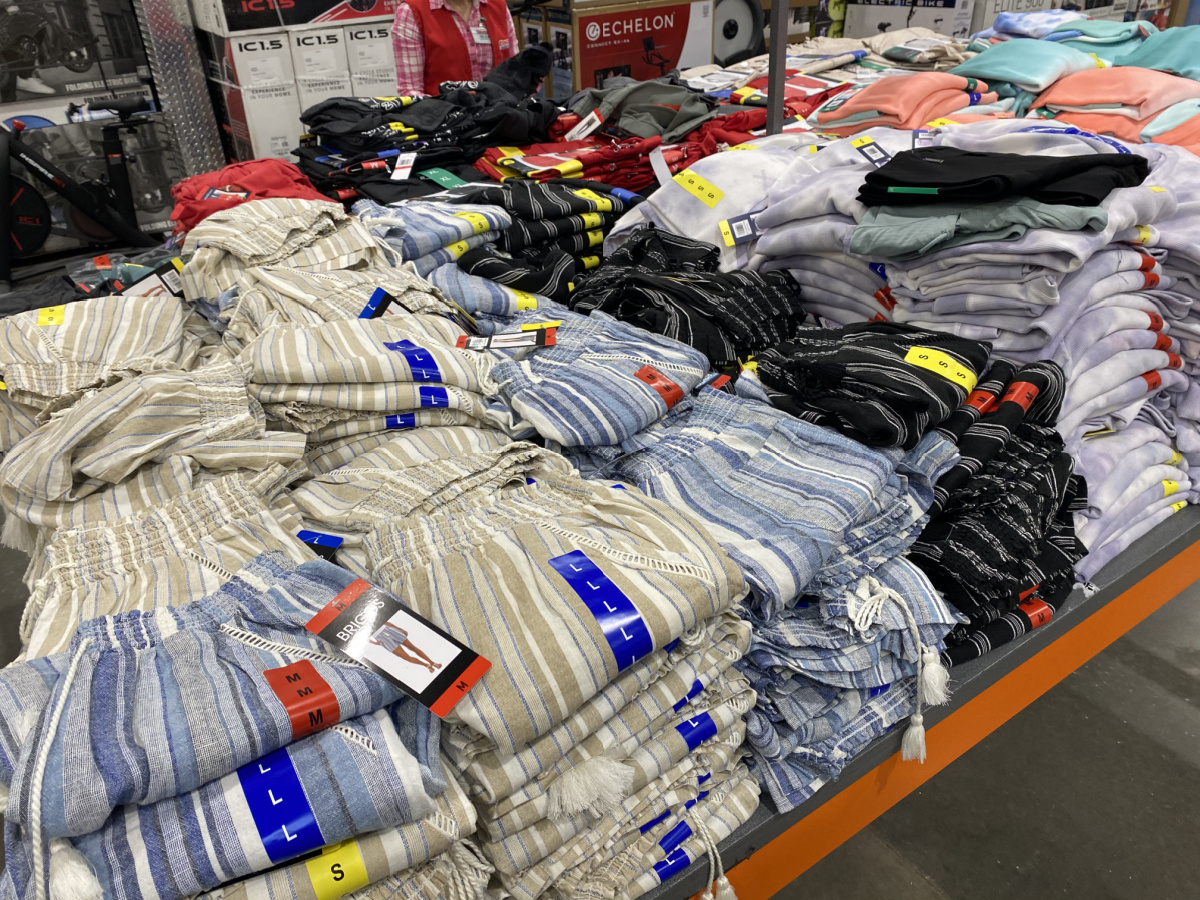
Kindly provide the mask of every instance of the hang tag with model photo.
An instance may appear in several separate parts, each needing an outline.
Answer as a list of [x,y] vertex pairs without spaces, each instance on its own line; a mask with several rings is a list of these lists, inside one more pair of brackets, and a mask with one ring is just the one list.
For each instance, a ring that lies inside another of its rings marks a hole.
[[585,116],[566,134],[565,139],[569,141],[581,140],[599,129],[604,122],[598,110],[594,110]]
[[492,664],[449,634],[403,605],[393,596],[362,579],[356,579],[305,625],[307,629],[387,679],[441,718],[447,715],[454,706],[489,669]]
[[470,29],[474,43],[482,45],[491,43],[490,36],[485,25],[474,26]]
[[407,152],[399,154],[397,158],[394,168],[390,176],[390,180],[395,181],[407,180],[408,179],[417,158],[417,152]]

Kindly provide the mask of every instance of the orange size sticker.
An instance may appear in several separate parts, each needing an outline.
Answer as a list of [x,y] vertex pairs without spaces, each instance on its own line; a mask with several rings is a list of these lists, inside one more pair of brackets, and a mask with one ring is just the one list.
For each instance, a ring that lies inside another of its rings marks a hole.
[[1037,386],[1028,382],[1012,382],[1001,398],[1001,402],[1015,402],[1027,412],[1040,392]]

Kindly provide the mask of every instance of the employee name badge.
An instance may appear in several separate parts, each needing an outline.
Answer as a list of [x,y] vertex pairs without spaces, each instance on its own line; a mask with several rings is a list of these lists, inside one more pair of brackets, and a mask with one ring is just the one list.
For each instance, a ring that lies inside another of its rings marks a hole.
[[485,25],[474,26],[470,29],[474,43],[479,44],[490,44],[490,36]]
[[403,605],[393,596],[362,579],[355,579],[306,624],[306,629],[384,677],[440,717],[444,717],[490,668],[491,663],[449,634]]

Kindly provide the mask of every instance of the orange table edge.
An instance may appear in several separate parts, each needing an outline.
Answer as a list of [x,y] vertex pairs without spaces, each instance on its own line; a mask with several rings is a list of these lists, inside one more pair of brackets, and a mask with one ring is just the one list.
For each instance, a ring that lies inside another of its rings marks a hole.
[[924,764],[902,761],[897,753],[855,781],[727,873],[739,900],[767,900],[946,766],[950,764],[1063,679],[1200,578],[1200,541],[1186,548],[937,723],[927,733],[928,756]]

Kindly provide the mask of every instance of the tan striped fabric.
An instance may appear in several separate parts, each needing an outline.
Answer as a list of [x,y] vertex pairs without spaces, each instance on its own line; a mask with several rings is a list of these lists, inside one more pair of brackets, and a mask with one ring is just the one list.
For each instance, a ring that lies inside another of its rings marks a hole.
[[298,562],[314,558],[306,546],[281,526],[266,504],[293,474],[278,464],[253,477],[231,476],[166,501],[147,512],[90,528],[60,531],[45,548],[45,565],[31,592],[21,627],[25,659],[65,650],[80,621],[129,611],[181,605],[198,600],[224,583],[244,564],[266,550],[279,550]]
[[237,285],[244,270],[263,265],[278,264],[310,271],[331,271],[356,266],[389,265],[396,259],[394,252],[371,236],[365,227],[344,212],[339,204],[293,199],[274,198],[253,201],[212,214],[188,234],[182,252],[190,258],[181,275],[186,300],[214,302],[222,293]]
[[481,806],[496,805],[559,763],[576,746],[583,745],[593,735],[599,735],[604,748],[612,745],[617,736],[603,733],[607,724],[617,722],[617,715],[627,715],[632,723],[635,707],[650,722],[684,699],[703,670],[740,659],[750,646],[750,625],[728,611],[687,634],[672,652],[658,651],[626,669],[605,688],[551,730],[513,754],[499,752],[490,742],[466,728],[442,728],[443,750],[465,774],[471,794]]
[[9,400],[40,412],[57,401],[56,408],[70,404],[83,392],[135,374],[180,368],[186,308],[178,298],[130,297],[115,295],[69,303],[53,311],[35,310],[0,319],[0,380],[5,381]]
[[580,596],[548,561],[575,551],[583,552],[638,609],[653,650],[662,647],[733,604],[746,592],[741,572],[696,521],[632,489],[621,490],[576,478],[546,478],[513,490],[487,509],[454,510],[380,526],[365,542],[371,566],[385,589],[493,662],[499,661],[448,717],[490,738],[497,748],[510,753],[554,727],[613,680],[620,670],[603,630]]
[[[404,878],[412,868],[433,860],[475,831],[475,812],[449,766],[443,764],[443,770],[447,786],[446,792],[436,798],[437,811],[420,820],[358,837],[339,845],[339,852],[352,855],[356,853],[372,883],[384,882],[395,874]],[[299,900],[323,900],[314,888],[309,866],[307,860],[283,865],[263,874],[201,894],[197,900],[257,900],[262,897]],[[350,896],[372,896],[365,891]]]
[[[405,424],[397,425],[394,416],[372,411],[361,411],[339,421],[306,432],[311,453],[323,456],[335,452],[344,442],[375,435],[386,441],[395,436],[397,428],[410,427]],[[483,420],[456,409],[419,409],[408,412],[413,417],[411,427],[417,429],[451,426],[466,426],[473,430],[493,431],[489,425]]]
[[[306,448],[301,435],[266,432],[266,418],[258,403],[247,396],[240,369],[231,363],[216,363],[193,372],[163,372],[139,376],[96,392],[30,434],[7,454],[0,468],[0,498],[12,515],[38,525],[59,526],[97,520],[95,513],[132,512],[143,498],[156,503],[179,492],[187,468],[199,465],[215,472],[257,467],[299,459]],[[91,500],[92,510],[74,511],[73,506]],[[116,485],[116,496],[94,498],[113,489]],[[176,462],[151,473],[141,470]]]

